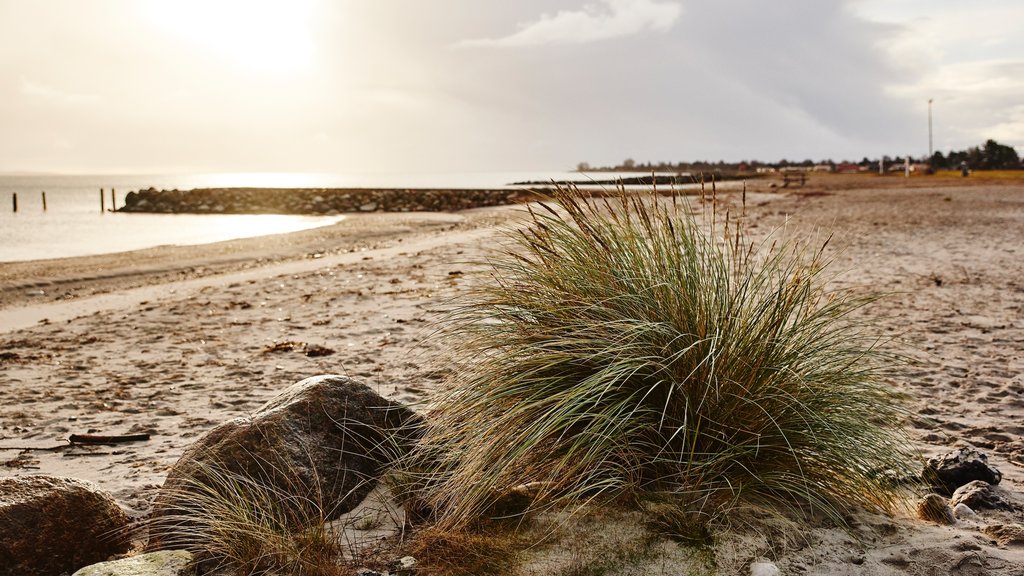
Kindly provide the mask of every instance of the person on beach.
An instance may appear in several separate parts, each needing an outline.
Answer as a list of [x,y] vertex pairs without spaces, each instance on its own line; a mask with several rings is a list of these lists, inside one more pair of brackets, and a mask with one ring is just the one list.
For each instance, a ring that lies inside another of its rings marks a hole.
[[970,173],[968,165],[966,161],[962,161],[960,164],[960,169],[962,176],[963,177],[967,177]]

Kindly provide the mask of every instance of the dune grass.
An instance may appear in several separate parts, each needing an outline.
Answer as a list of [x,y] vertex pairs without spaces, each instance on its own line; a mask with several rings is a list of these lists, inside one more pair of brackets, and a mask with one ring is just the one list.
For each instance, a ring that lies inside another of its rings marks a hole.
[[405,465],[421,474],[418,494],[440,528],[461,529],[501,512],[506,495],[528,488],[532,509],[578,505],[607,497],[670,502],[699,525],[742,504],[797,512],[821,511],[839,522],[847,506],[889,511],[901,497],[885,479],[912,466],[904,436],[893,425],[904,416],[898,397],[884,382],[889,359],[859,310],[874,299],[846,291],[826,292],[826,247],[788,241],[749,243],[736,221],[717,213],[712,201],[699,217],[685,199],[620,193],[591,200],[573,188],[560,188],[553,199],[532,210],[527,228],[509,232],[512,244],[489,260],[487,271],[452,311],[448,328],[459,364],[447,389],[433,400],[423,440]]
[[340,516],[335,513],[336,502],[331,501],[317,483],[311,486],[298,480],[291,484],[280,486],[267,480],[265,476],[237,472],[217,464],[197,464],[197,474],[187,477],[180,487],[169,492],[176,500],[174,511],[150,519],[147,525],[151,536],[158,533],[160,549],[184,549],[193,553],[198,573],[288,576],[338,576],[350,573],[361,564],[375,562],[381,538],[390,534],[389,526],[401,526],[400,512],[384,495],[380,501],[364,502],[359,508]]

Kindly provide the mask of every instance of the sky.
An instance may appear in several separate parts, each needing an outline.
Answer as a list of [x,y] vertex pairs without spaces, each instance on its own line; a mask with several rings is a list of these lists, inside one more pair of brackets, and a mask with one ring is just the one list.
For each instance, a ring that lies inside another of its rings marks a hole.
[[516,0],[0,0],[0,170],[76,173],[295,172],[359,173],[566,170],[584,161],[596,166],[635,161],[852,159],[928,154],[929,99],[932,111],[934,149],[944,151],[979,145],[991,137],[1024,153],[1024,2],[1013,0]]

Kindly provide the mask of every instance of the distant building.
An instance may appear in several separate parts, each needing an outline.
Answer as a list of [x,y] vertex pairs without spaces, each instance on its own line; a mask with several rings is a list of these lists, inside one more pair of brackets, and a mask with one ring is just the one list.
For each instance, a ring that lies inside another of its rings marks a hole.
[[832,172],[834,167],[830,164],[820,164],[813,166],[812,171],[815,172]]
[[856,173],[862,170],[859,165],[847,162],[837,164],[836,168],[836,172],[845,174],[850,173]]

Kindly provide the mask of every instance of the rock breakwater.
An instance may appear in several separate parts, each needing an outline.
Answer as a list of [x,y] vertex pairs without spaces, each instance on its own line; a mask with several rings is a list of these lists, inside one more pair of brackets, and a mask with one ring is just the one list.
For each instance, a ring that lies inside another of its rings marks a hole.
[[186,190],[158,190],[151,188],[127,193],[124,206],[117,211],[126,212],[252,214],[310,214],[327,215],[356,212],[456,211],[471,208],[510,204],[529,199],[532,194],[529,190],[499,189],[387,189],[345,188],[211,188]]

